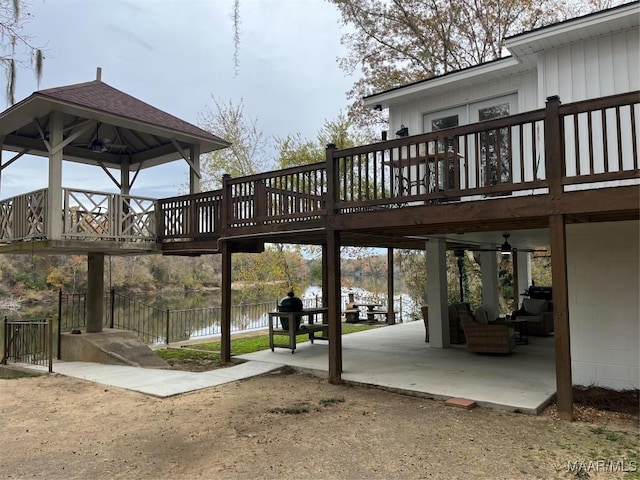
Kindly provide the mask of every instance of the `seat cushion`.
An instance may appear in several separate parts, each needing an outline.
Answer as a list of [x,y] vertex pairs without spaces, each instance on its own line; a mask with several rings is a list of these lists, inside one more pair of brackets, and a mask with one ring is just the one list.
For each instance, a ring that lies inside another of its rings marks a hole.
[[478,323],[483,324],[488,324],[489,322],[487,311],[483,308],[477,308],[473,313],[474,317]]
[[537,299],[525,298],[523,301],[523,308],[527,315],[534,315],[532,316],[540,315],[544,312],[548,311],[548,301],[543,299]]

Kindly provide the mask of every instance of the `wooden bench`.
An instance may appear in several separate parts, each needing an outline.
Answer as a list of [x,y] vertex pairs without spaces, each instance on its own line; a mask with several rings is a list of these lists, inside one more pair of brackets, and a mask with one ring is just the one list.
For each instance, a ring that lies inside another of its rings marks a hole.
[[[291,354],[295,353],[296,345],[296,336],[302,334],[308,334],[309,339],[313,344],[315,339],[328,340],[328,327],[326,314],[328,313],[328,308],[309,308],[299,312],[269,312],[269,346],[273,352],[275,347],[291,349]],[[275,335],[288,336],[288,343],[277,343],[273,340]],[[278,326],[282,317],[288,320],[288,329],[284,329]],[[296,330],[296,320],[299,316],[304,322],[304,317],[307,317],[307,323],[302,322]],[[316,323],[316,315],[322,315],[322,323]],[[315,336],[316,332],[322,332],[320,336]]]
[[[384,321],[385,323],[389,323],[389,317],[388,319],[389,312],[388,310],[376,309],[372,310],[369,310],[365,313],[367,313],[367,322],[370,323],[378,323],[376,319],[376,316],[382,316],[384,317]],[[398,312],[394,311],[394,319]]]

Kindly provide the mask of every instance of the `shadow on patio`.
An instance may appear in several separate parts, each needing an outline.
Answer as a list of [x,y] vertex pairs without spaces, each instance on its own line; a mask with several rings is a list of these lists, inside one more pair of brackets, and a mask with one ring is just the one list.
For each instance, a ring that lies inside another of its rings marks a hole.
[[[480,405],[496,408],[538,414],[552,400],[556,390],[553,337],[529,337],[529,345],[518,345],[511,355],[484,355],[467,352],[464,345],[441,349],[431,348],[424,341],[424,326],[422,322],[411,322],[342,336],[343,348],[343,380],[348,383],[375,386],[398,392],[429,398],[444,399],[459,397],[474,400]],[[289,365],[296,369],[325,375],[328,371],[328,347],[326,342],[317,342],[313,345],[307,342],[299,345],[293,356],[289,349],[278,348],[273,352],[268,350],[237,356],[242,359]]]

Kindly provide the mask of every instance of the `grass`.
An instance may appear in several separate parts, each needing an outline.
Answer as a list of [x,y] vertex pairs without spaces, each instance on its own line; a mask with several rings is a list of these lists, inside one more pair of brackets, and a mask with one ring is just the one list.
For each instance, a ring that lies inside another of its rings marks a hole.
[[[171,365],[182,364],[187,366],[191,363],[195,364],[210,363],[214,363],[219,367],[221,345],[220,341],[207,342],[191,345],[192,348],[170,348],[157,350],[154,352]],[[257,333],[256,335],[231,337],[231,350],[233,355],[238,355],[252,353],[257,351],[269,349],[269,338],[268,333]],[[360,325],[342,324],[342,331],[343,335],[381,327],[377,325]],[[303,342],[308,340],[308,334],[302,334],[297,336],[296,342]]]
[[[238,355],[252,353],[257,351],[269,349],[269,337],[267,332],[245,337],[231,337],[231,350],[233,355]],[[343,324],[342,329],[343,335],[362,331],[379,327],[375,325],[351,325]],[[207,350],[219,352],[221,348],[221,344],[218,340],[213,342],[201,343],[197,344],[198,350]],[[296,342],[303,342],[308,340],[308,334],[301,334],[296,337]]]
[[327,406],[339,403],[343,403],[345,401],[344,397],[331,397],[333,398],[321,399],[319,402],[319,404],[326,407]]

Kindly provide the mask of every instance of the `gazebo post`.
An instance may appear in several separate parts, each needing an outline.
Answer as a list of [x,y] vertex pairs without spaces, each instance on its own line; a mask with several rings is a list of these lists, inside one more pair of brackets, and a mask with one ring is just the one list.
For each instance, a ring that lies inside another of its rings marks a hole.
[[51,240],[59,240],[62,236],[62,219],[61,210],[63,205],[62,190],[62,172],[63,148],[55,149],[63,142],[63,120],[62,113],[54,110],[51,114],[51,119],[49,127],[49,166],[47,216],[47,238]]
[[95,333],[102,332],[102,327],[104,304],[103,300],[104,286],[104,253],[89,253],[87,257],[88,275],[86,303],[87,314],[86,315],[86,331],[89,333]]

